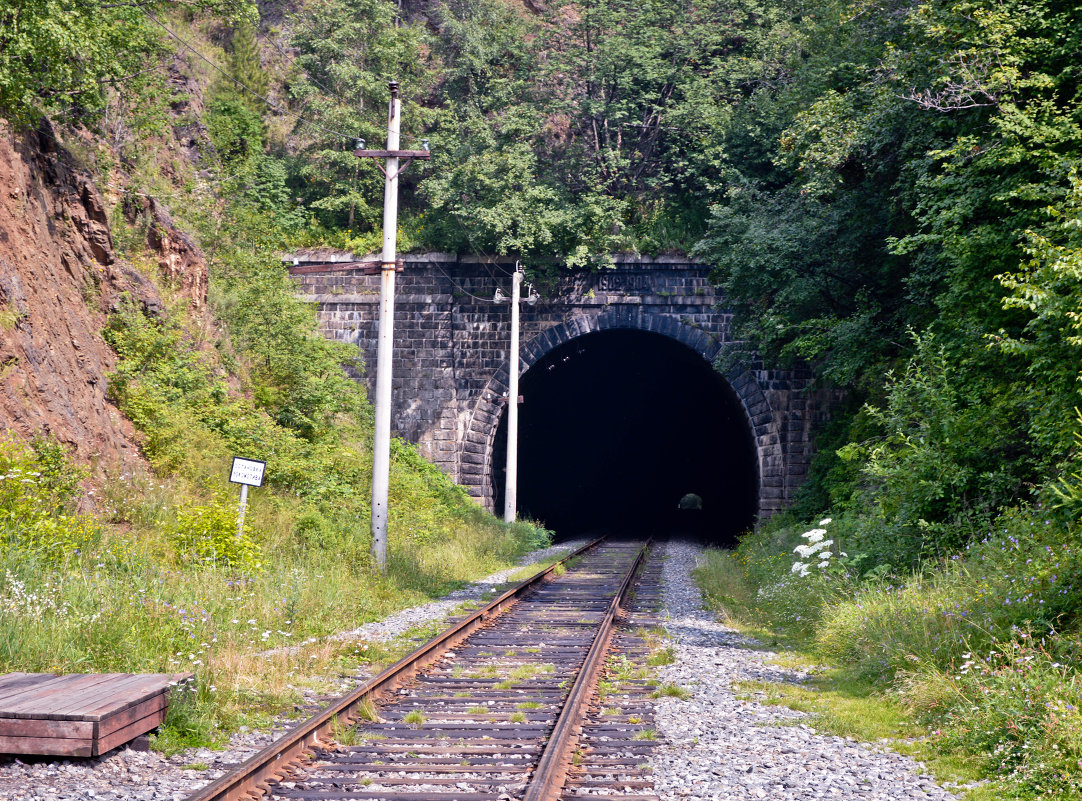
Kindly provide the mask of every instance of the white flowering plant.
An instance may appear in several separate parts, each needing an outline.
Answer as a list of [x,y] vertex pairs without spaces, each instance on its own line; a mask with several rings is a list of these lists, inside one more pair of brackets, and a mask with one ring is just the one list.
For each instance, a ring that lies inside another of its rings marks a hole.
[[[826,538],[828,533],[826,527],[832,523],[832,518],[827,517],[819,521],[818,526],[805,532],[800,536],[808,542],[795,547],[794,552],[801,558],[792,564],[791,572],[801,577],[806,577],[812,574],[813,568],[818,572],[826,571],[837,562],[832,562],[834,555],[832,548],[835,540]],[[847,554],[839,551],[838,556],[845,558]]]

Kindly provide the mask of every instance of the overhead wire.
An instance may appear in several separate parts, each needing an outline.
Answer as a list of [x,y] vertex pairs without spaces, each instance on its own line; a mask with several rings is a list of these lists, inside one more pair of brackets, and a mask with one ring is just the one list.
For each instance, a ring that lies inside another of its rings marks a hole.
[[460,292],[478,301],[488,303],[496,303],[495,298],[490,297],[486,298],[475,295],[465,289],[453,278],[437,264],[435,264],[437,269],[452,285],[456,289]]
[[[298,62],[272,37],[268,35],[266,40],[286,61],[300,70],[310,80],[326,94],[330,100],[336,101],[344,108],[348,108],[349,104],[340,94],[315,78],[311,72]],[[236,0],[225,0],[229,4],[247,19],[258,27],[261,21],[257,16],[254,20]],[[400,133],[401,138],[418,141],[423,138],[405,133]]]
[[[497,260],[482,249],[479,250],[474,244],[471,235],[457,215],[451,212],[451,216],[462,230],[470,249],[479,262],[483,262],[489,266],[494,266],[502,272],[508,277],[513,276],[513,272],[508,271],[499,264]],[[495,281],[496,277],[490,269],[490,275]]]
[[252,89],[224,70],[197,50],[194,46],[182,38],[144,7],[140,6],[140,10],[150,19],[158,25],[180,44],[199,58],[220,74],[278,113],[291,117],[306,125],[348,141],[354,141],[358,136],[341,132],[312,121],[296,113],[283,108]]

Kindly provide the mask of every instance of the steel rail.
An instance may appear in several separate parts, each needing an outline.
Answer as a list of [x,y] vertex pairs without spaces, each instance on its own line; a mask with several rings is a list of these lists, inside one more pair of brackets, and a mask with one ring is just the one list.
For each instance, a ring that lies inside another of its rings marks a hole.
[[650,547],[651,540],[646,540],[608,608],[582,666],[570,691],[523,797],[523,801],[555,801],[560,798],[572,759],[572,749],[583,723],[584,714],[598,680],[615,626],[617,617],[633,579]]
[[332,706],[316,714],[250,758],[237,768],[189,796],[186,801],[234,801],[258,797],[268,792],[270,780],[278,781],[308,752],[336,730],[356,722],[358,708],[367,701],[392,691],[414,675],[422,667],[433,662],[475,631],[510,609],[528,591],[551,579],[557,567],[597,546],[607,538],[603,536],[592,541],[508,590],[485,606],[406,656],[342,698]]

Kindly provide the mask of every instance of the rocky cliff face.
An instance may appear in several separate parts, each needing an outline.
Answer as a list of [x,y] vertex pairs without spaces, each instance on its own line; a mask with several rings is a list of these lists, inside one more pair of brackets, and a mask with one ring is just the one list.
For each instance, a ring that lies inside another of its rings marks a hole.
[[[108,312],[116,308],[125,292],[150,312],[160,310],[162,302],[152,282],[116,256],[105,203],[89,175],[75,167],[47,125],[31,136],[16,136],[0,122],[0,427],[22,439],[44,431],[72,448],[78,458],[104,469],[129,469],[140,463],[132,427],[107,399],[107,377],[116,359],[100,334]],[[148,245],[157,251],[159,263],[198,308],[205,303],[206,266],[197,245],[173,227],[166,213],[150,200],[142,211],[151,217]]]

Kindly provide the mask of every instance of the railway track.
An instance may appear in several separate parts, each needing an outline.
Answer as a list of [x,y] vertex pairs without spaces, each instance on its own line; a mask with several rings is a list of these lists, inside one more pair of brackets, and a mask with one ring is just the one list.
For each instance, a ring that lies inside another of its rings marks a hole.
[[597,801],[655,801],[646,761],[653,743],[651,683],[643,666],[649,654],[658,601],[660,565],[645,541],[602,541],[596,541],[511,590],[297,728],[231,773],[191,796],[188,801],[233,801],[257,797],[300,800],[365,799],[376,801],[550,801],[588,798]]

